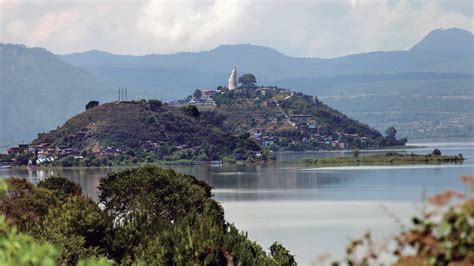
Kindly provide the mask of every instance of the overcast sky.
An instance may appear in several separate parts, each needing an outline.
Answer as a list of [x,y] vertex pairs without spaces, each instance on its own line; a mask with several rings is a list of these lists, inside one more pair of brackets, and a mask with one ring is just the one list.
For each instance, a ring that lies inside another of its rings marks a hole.
[[473,31],[473,0],[425,1],[404,0],[398,1],[384,0],[360,1],[356,0],[310,1],[249,1],[245,0],[233,1],[216,0],[212,1],[164,1],[160,0],[132,1],[43,1],[25,2],[0,0],[0,41],[5,42],[44,47],[56,53],[68,53],[95,49],[121,54],[171,53],[182,51],[195,51],[208,50],[222,44],[250,43],[272,47],[286,54],[294,56],[329,57],[378,50],[400,50],[409,48],[427,34],[431,29],[458,27]]

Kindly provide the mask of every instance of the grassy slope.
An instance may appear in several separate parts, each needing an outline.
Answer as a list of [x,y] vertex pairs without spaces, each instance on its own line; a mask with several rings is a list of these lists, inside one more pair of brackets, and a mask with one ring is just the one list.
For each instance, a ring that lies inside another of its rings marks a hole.
[[[179,108],[165,106],[155,111],[150,110],[148,102],[124,102],[118,104],[114,102],[101,105],[90,109],[69,119],[63,126],[40,137],[33,142],[38,143],[46,142],[81,149],[90,149],[97,144],[102,147],[109,146],[124,148],[137,148],[144,142],[148,140],[159,143],[169,143],[175,145],[189,145],[193,146],[206,145],[218,145],[223,148],[234,145],[234,139],[217,128],[207,125],[206,121],[199,121],[187,115]],[[87,132],[87,136],[83,139],[74,138],[73,135],[80,131]]]

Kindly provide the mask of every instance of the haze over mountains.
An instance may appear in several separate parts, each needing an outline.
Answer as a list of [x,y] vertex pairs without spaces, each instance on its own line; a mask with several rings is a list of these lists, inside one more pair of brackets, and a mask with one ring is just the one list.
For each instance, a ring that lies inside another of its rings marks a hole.
[[114,55],[99,51],[94,51],[57,56],[42,49],[1,44],[0,76],[2,104],[1,143],[23,140],[27,141],[35,137],[37,132],[46,131],[61,124],[70,116],[83,110],[83,106],[91,99],[112,100],[116,98],[116,87],[127,87],[131,98],[160,98],[166,100],[181,98],[190,94],[197,88],[212,88],[226,84],[230,69],[236,64],[239,74],[254,73],[260,85],[276,85],[302,91],[317,96],[323,101],[333,107],[380,130],[392,125],[398,128],[402,136],[421,138],[440,137],[472,137],[474,96],[473,87],[474,37],[472,33],[459,29],[434,30],[408,51],[372,52],[328,59],[291,57],[270,48],[251,45],[223,45],[206,52],[140,56]]

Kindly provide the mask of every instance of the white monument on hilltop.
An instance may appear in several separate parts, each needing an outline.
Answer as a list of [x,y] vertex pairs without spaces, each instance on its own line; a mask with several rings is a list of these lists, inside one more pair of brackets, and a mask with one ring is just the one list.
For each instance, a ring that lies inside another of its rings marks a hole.
[[237,73],[236,66],[234,66],[230,75],[228,82],[228,86],[229,90],[233,90],[237,88]]

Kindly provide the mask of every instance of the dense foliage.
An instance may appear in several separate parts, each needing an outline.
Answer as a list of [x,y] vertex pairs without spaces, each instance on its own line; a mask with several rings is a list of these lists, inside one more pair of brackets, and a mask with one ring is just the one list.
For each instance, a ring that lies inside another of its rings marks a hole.
[[[111,174],[100,180],[100,203],[104,208],[86,197],[77,194],[77,185],[61,177],[53,177],[40,182],[41,187],[37,187],[23,179],[7,179],[8,190],[1,195],[0,207],[8,222],[8,226],[0,219],[0,234],[5,234],[10,237],[0,242],[0,260],[9,261],[19,260],[27,256],[26,264],[30,259],[32,265],[38,265],[43,261],[50,262],[42,265],[51,265],[55,262],[64,265],[108,265],[106,258],[119,264],[130,265],[294,265],[294,258],[284,247],[277,243],[272,246],[270,254],[233,226],[225,221],[222,207],[212,199],[211,187],[193,177],[157,167],[143,167]],[[22,253],[14,254],[10,246],[4,243],[15,237],[23,248]],[[42,192],[51,201],[45,201],[44,197],[32,197]],[[24,210],[28,216],[22,215]]]
[[[112,264],[109,260],[104,257],[99,258],[94,255],[92,258],[87,256],[92,254],[82,253],[84,250],[81,236],[77,235],[75,238],[64,233],[68,231],[82,230],[81,225],[85,218],[89,213],[87,211],[83,212],[78,206],[62,205],[57,209],[55,204],[48,206],[49,211],[47,215],[42,217],[34,216],[25,217],[25,220],[14,219],[22,209],[12,212],[6,213],[4,207],[12,202],[17,201],[16,207],[20,207],[27,204],[24,199],[16,197],[19,191],[24,190],[25,193],[35,193],[34,186],[23,179],[9,179],[6,181],[0,179],[0,194],[2,211],[0,215],[0,265],[42,265],[46,266],[59,264],[64,265],[72,265],[76,264],[82,266],[90,265],[99,266],[107,266]],[[32,205],[28,210],[41,215],[44,211],[44,205],[36,203],[36,201],[43,203],[43,199],[32,198],[28,198]],[[72,213],[80,213],[80,216],[68,216]],[[96,232],[90,230],[87,234],[91,235]],[[86,198],[74,196],[74,198],[81,199]],[[54,246],[47,240],[53,240]],[[67,224],[62,223],[66,220],[70,222]],[[54,198],[54,193],[48,194]],[[67,193],[63,190],[62,195]],[[64,183],[71,182],[66,180]],[[95,208],[99,207],[94,204]],[[41,225],[37,224],[39,221]]]

